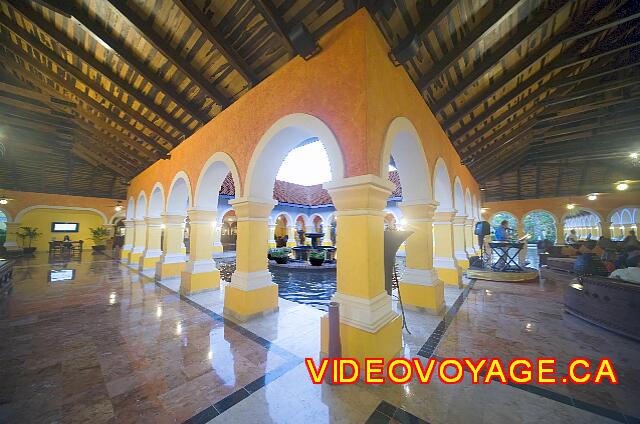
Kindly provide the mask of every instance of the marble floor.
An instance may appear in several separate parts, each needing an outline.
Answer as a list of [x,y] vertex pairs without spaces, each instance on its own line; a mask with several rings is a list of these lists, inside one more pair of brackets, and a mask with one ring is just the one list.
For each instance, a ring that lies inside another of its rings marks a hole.
[[19,263],[15,270],[13,293],[0,306],[0,423],[105,422],[336,423],[387,422],[472,423],[555,422],[564,423],[637,422],[638,412],[633,400],[640,399],[637,364],[639,344],[612,335],[560,312],[560,288],[549,285],[504,285],[488,282],[467,283],[465,291],[449,286],[445,291],[448,313],[442,317],[407,311],[409,333],[403,332],[404,355],[532,357],[557,355],[561,361],[573,356],[611,357],[621,380],[620,386],[565,386],[525,389],[502,384],[472,385],[467,377],[461,385],[446,385],[441,383],[373,386],[361,384],[337,386],[311,384],[302,357],[318,358],[320,310],[280,298],[280,312],[241,324],[221,317],[224,289],[182,298],[177,293],[179,280],[165,280],[160,285],[106,257],[87,254],[79,261],[49,264],[45,255]]

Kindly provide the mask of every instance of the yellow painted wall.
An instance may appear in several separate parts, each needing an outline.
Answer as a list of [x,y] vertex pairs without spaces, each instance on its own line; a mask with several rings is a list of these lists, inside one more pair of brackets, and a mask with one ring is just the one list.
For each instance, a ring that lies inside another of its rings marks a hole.
[[[94,228],[104,225],[102,218],[96,212],[65,209],[38,208],[31,210],[24,215],[20,223],[21,227],[27,226],[32,227],[37,227],[42,234],[32,245],[36,247],[40,251],[48,251],[48,243],[54,236],[57,240],[61,240],[68,234],[72,241],[80,240],[84,240],[83,249],[90,249],[93,244],[89,228]],[[51,233],[51,222],[79,222],[79,233]]]

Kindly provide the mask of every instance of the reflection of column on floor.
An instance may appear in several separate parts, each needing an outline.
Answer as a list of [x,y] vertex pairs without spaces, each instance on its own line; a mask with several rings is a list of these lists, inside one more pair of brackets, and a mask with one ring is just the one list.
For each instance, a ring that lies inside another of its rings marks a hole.
[[214,230],[214,234],[213,251],[215,253],[219,253],[223,252],[223,246],[221,243],[221,230],[222,226],[220,223],[216,223]]
[[162,221],[160,217],[145,217],[146,226],[145,249],[139,260],[139,270],[142,271],[151,269],[155,271],[156,265],[162,253],[161,244]]
[[17,241],[17,235],[19,231],[20,223],[16,222],[6,222],[6,239],[3,245],[7,252],[22,252],[22,248],[18,246]]
[[455,215],[455,209],[448,211],[439,211],[434,214],[433,222],[434,230],[434,266],[440,279],[447,284],[459,286],[461,283],[461,274],[456,262],[454,255],[453,230],[452,220]]
[[276,224],[269,224],[268,227],[268,243],[270,248],[274,248],[276,244],[275,240],[275,236]]
[[139,265],[139,261],[141,256],[145,249],[146,235],[146,223],[143,217],[142,219],[134,219],[134,232],[133,245],[128,257],[128,266],[138,270]]
[[230,202],[236,212],[237,224],[236,270],[232,276],[231,283],[225,288],[224,313],[244,322],[252,317],[272,312],[278,309],[278,286],[272,282],[272,278],[267,266],[268,229],[268,221],[275,202],[271,200],[263,202],[250,201],[246,198],[236,198]]
[[218,289],[220,286],[220,273],[216,266],[212,258],[213,254],[213,238],[217,212],[208,210],[189,209],[187,212],[189,219],[190,228],[189,241],[190,249],[189,258],[181,274],[181,279],[180,294],[187,295],[208,290]]
[[[340,258],[337,270],[337,291],[332,300],[340,304],[340,324],[342,356],[356,359],[362,363],[365,357],[391,358],[397,354],[401,348],[401,321],[398,316],[392,309],[391,298],[384,289],[384,208],[394,185],[387,180],[371,174],[343,179],[325,184],[335,206],[338,225],[337,241],[340,251]],[[323,353],[328,353],[328,320],[326,314],[321,321],[321,349]]]
[[162,221],[165,227],[162,249],[163,253],[156,265],[156,280],[160,280],[172,277],[180,276],[185,267],[186,259],[183,244],[183,226],[185,217],[180,215],[162,215]]
[[476,249],[474,246],[478,243],[474,239],[474,220],[468,217],[465,221],[465,247],[468,258],[477,254]]
[[467,269],[469,265],[467,254],[465,248],[465,233],[464,235],[466,218],[465,216],[454,216],[452,221],[453,225],[454,254],[458,266],[463,269]]
[[406,268],[400,286],[403,305],[410,307],[416,307],[434,313],[438,313],[442,311],[445,305],[444,300],[444,285],[438,278],[437,272],[433,268],[433,231],[432,220],[436,204],[411,204],[403,203],[400,205],[406,222],[406,230],[414,232],[406,241]]
[[287,246],[290,247],[294,247],[297,245],[296,240],[296,230],[295,226],[288,226],[287,229],[287,233],[288,237]]

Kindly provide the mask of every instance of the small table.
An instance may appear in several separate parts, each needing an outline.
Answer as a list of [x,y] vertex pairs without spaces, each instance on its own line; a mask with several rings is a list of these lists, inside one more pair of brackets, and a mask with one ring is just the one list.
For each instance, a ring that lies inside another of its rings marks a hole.
[[[489,243],[489,244],[493,251],[497,251],[499,257],[497,261],[492,264],[492,267],[495,271],[504,272],[512,271],[517,272],[523,272],[524,270],[516,261],[520,252],[524,246],[524,243],[519,242],[495,241]],[[512,250],[516,250],[514,254],[508,253]]]

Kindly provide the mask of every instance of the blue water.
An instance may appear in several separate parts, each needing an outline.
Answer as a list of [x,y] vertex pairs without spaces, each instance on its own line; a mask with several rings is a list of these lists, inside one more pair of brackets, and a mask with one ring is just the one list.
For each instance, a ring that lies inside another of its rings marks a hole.
[[[273,282],[278,285],[278,293],[280,297],[295,302],[308,305],[324,311],[328,311],[328,305],[332,297],[336,291],[336,270],[300,270],[281,268],[270,266],[269,269],[273,278]],[[216,259],[217,267],[220,269],[222,278],[226,281],[230,281],[231,275],[235,268],[235,258]],[[404,258],[398,256],[396,260],[401,273],[404,267]]]

